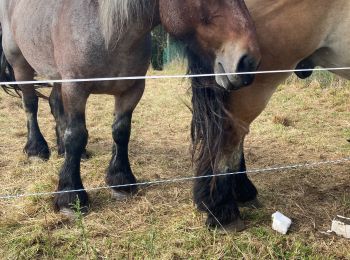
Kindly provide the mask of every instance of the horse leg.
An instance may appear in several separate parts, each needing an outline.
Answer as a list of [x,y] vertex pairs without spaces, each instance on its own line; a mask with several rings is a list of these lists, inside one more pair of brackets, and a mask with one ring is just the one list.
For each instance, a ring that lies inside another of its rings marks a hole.
[[[206,225],[210,228],[224,228],[225,230],[236,231],[240,231],[244,229],[244,224],[240,217],[240,213],[232,191],[233,189],[233,176],[221,176],[219,177],[212,177],[196,179],[194,185],[194,200],[199,210],[207,213]],[[213,172],[209,172],[205,175],[211,175]]]
[[[233,176],[233,182],[234,186],[233,188],[234,196],[240,207],[244,207],[259,208],[262,206],[257,197],[258,193],[256,188],[247,175],[246,171],[247,171],[244,154],[243,145],[241,145],[240,148],[241,151],[237,154],[240,154],[240,158],[235,159],[239,161],[239,165],[236,171],[240,173]],[[231,172],[235,172],[234,170],[228,170]]]
[[64,155],[65,151],[64,146],[64,134],[66,127],[66,119],[64,114],[64,110],[62,98],[61,88],[61,84],[55,84],[50,95],[49,102],[51,110],[51,112],[55,119],[56,123],[56,128],[57,148],[58,155]]
[[[136,183],[136,179],[132,172],[129,161],[128,154],[128,146],[130,138],[131,128],[131,120],[133,111],[141,98],[144,90],[145,82],[143,81],[138,81],[135,85],[121,95],[115,95],[115,119],[112,128],[112,132],[114,143],[112,153],[112,157],[108,169],[107,168],[106,181],[107,185],[112,186]],[[129,195],[136,191],[136,186],[130,186],[132,187],[114,188],[112,190],[113,197],[119,200],[125,199]]]
[[[56,129],[57,151],[59,156],[63,156],[65,152],[64,143],[64,135],[66,127],[66,119],[63,105],[61,89],[61,84],[55,84],[50,95],[49,102],[51,110],[51,112],[55,119],[56,124],[55,131]],[[82,155],[82,159],[88,159],[89,157],[88,153],[87,152],[85,148],[84,151]]]
[[[253,184],[249,179],[246,173],[242,173],[238,174],[230,174],[226,176],[222,176],[211,178],[196,179],[194,186],[194,198],[199,210],[206,212],[208,216],[206,223],[209,227],[219,227],[223,226],[225,229],[229,229],[233,231],[240,231],[244,229],[244,224],[241,219],[238,207],[243,205],[246,206],[258,207],[260,203],[256,200],[257,190]],[[233,146],[235,149],[230,148],[230,151],[227,150],[221,161],[219,168],[220,173],[229,173],[242,172],[246,171],[245,161],[242,142],[242,145]],[[207,175],[211,175],[212,171],[207,173]]]
[[[58,192],[64,192],[56,194],[54,201],[55,209],[59,210],[65,214],[70,215],[73,213],[74,207],[78,201],[82,211],[86,213],[88,206],[88,197],[87,193],[84,189],[80,175],[80,167],[81,157],[87,143],[88,137],[88,132],[86,128],[85,115],[86,102],[89,95],[81,88],[76,84],[63,84],[61,91],[62,93],[62,98],[67,121],[67,125],[64,136],[65,160],[60,172],[59,177]],[[66,191],[75,190],[72,192],[66,192]]]
[[[38,98],[36,94],[34,85],[21,85],[23,106],[27,116],[27,128],[28,132],[27,137],[27,142],[24,148],[24,152],[30,157],[38,157],[44,159],[49,159],[50,153],[48,145],[41,132],[39,127],[37,118],[38,108]],[[23,62],[24,66],[16,66],[14,69],[15,77],[17,81],[33,80],[34,76],[34,72],[32,68],[25,62]]]

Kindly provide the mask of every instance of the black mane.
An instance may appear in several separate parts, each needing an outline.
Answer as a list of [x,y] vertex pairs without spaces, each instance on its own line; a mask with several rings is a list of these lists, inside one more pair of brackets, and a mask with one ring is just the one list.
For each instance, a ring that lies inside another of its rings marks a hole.
[[[224,128],[229,118],[229,115],[225,107],[228,93],[217,85],[214,77],[197,77],[191,79],[192,97],[192,112],[193,114],[191,126],[192,148],[192,159],[195,166],[196,175],[203,175],[209,173],[217,173],[218,165],[223,153],[223,149],[225,142]],[[188,48],[186,52],[188,60],[188,74],[213,74],[213,66],[202,59],[195,53]]]

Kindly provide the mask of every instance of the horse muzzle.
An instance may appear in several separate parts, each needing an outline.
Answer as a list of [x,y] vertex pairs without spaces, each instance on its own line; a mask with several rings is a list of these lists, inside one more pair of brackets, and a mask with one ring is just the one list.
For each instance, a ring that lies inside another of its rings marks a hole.
[[255,78],[254,72],[258,69],[260,61],[260,57],[259,59],[249,54],[245,54],[238,59],[239,60],[230,59],[226,57],[217,57],[215,63],[214,70],[216,75],[215,79],[216,79],[217,84],[228,91],[237,90],[243,87],[248,86],[252,84]]

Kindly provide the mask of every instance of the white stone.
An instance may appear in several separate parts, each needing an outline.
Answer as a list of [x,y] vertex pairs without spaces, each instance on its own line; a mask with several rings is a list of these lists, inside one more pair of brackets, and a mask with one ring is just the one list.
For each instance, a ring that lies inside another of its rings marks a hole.
[[273,221],[272,226],[273,230],[274,230],[282,234],[286,234],[288,231],[292,223],[292,220],[284,215],[280,212],[279,213],[278,211],[273,214],[272,215],[272,219]]
[[350,239],[350,218],[348,218],[341,216],[337,216],[332,222],[331,231],[337,234],[338,235],[348,239]]

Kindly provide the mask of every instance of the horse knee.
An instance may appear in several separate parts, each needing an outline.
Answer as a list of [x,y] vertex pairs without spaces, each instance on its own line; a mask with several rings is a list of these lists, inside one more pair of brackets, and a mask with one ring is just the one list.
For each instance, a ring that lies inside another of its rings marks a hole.
[[64,144],[66,152],[67,153],[71,155],[76,155],[81,156],[81,155],[84,151],[87,144],[88,137],[88,133],[87,129],[83,126],[77,124],[75,125],[68,126],[65,132],[64,137]]
[[26,94],[24,91],[22,99],[23,107],[23,108],[27,114],[28,113],[37,114],[38,108],[38,97],[34,94]]
[[126,113],[122,115],[117,117],[112,127],[112,132],[113,138],[115,143],[119,149],[123,147],[123,146],[127,146],[129,142],[131,130],[131,117],[132,117],[131,113]]

